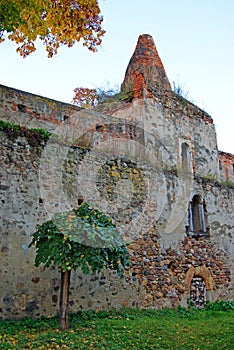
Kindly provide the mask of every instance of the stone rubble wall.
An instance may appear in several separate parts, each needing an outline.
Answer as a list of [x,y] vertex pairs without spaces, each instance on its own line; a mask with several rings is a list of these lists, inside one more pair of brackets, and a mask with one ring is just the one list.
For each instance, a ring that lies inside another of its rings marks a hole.
[[[233,155],[222,152],[218,152],[215,128],[212,118],[205,112],[190,102],[170,91],[166,91],[162,94],[153,90],[151,92],[151,98],[143,99],[136,99],[131,102],[115,102],[98,106],[94,110],[95,113],[103,113],[103,115],[110,116],[121,119],[121,121],[128,120],[154,138],[154,140],[149,139],[147,145],[147,139],[145,134],[146,147],[155,147],[150,143],[155,143],[159,140],[163,147],[161,147],[161,156],[165,163],[169,161],[168,167],[172,168],[180,166],[181,150],[181,143],[186,142],[189,146],[190,151],[192,155],[192,163],[194,174],[195,175],[223,181],[229,180],[234,182],[233,163]],[[81,109],[75,106],[0,85],[0,119],[30,128],[42,128],[52,132],[60,125],[69,118],[79,113]],[[105,118],[103,118],[103,124],[105,124]]]
[[[142,232],[129,247],[130,257],[132,264],[126,271],[125,278],[121,279],[114,274],[106,271],[96,275],[85,276],[79,271],[72,273],[70,304],[72,312],[83,309],[103,309],[125,305],[137,307],[160,307],[181,305],[185,306],[189,297],[186,288],[187,274],[191,267],[207,269],[214,283],[214,287],[209,292],[210,301],[220,298],[233,300],[233,194],[233,189],[220,183],[199,177],[194,181],[194,191],[201,194],[206,200],[210,230],[210,237],[197,240],[185,236],[185,228],[188,220],[187,215],[181,223],[181,230],[176,237],[176,244],[170,245],[171,237],[162,237],[164,231],[158,229],[165,224],[172,209],[176,190],[177,178],[176,169],[164,169],[168,192],[166,205],[159,222],[155,222],[147,232]],[[28,248],[28,244],[37,225],[48,219],[40,191],[38,179],[38,171],[44,144],[42,140],[29,132],[21,136],[13,132],[0,131],[1,150],[0,191],[1,215],[1,232],[0,279],[5,282],[0,284],[0,317],[16,319],[26,316],[36,317],[42,315],[54,315],[58,310],[60,276],[57,266],[46,270],[33,267],[34,251]],[[100,168],[98,189],[105,199],[115,196],[115,188],[118,181],[127,177],[131,180],[136,193],[129,205],[129,219],[131,219],[131,213],[139,210],[144,203],[146,193],[141,169],[142,165],[129,162],[124,165],[119,159],[112,159]],[[70,193],[70,199],[75,206],[82,194],[73,190],[78,165],[89,150],[75,145],[70,151],[64,164],[63,180],[65,192]],[[121,207],[114,217],[116,221],[124,219]],[[96,134],[89,137],[89,142],[100,136],[100,129]]]
[[228,254],[218,247],[211,241],[203,238],[198,241],[193,238],[186,238],[178,243],[175,247],[166,249],[159,246],[160,239],[155,230],[151,233],[148,233],[129,247],[131,256],[132,266],[130,270],[130,280],[138,280],[139,284],[145,286],[147,294],[144,304],[145,307],[151,306],[154,307],[172,307],[180,305],[186,306],[189,296],[188,291],[190,290],[186,284],[186,275],[190,268],[205,267],[209,271],[212,281],[212,292],[210,292],[209,300],[220,299],[229,299],[232,293],[230,264],[228,260]]

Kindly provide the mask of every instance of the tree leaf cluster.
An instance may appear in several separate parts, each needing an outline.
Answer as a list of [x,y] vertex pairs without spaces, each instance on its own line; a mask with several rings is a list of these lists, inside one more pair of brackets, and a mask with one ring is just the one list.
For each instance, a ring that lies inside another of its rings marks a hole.
[[126,245],[111,219],[101,212],[93,208],[87,203],[83,203],[78,209],[68,212],[57,214],[50,220],[37,227],[37,230],[34,232],[30,247],[35,245],[36,249],[35,266],[39,266],[42,263],[46,269],[52,264],[61,266],[62,271],[74,269],[80,267],[85,274],[92,272],[98,272],[105,268],[117,271],[119,275],[123,275],[124,266],[128,265],[128,253]]
[[92,51],[97,51],[97,46],[101,44],[102,38],[105,32],[102,28],[102,23],[103,19],[100,13],[100,9],[97,0],[5,0],[1,0],[0,7],[0,42],[5,40],[5,33],[8,38],[16,43],[18,46],[16,51],[22,56],[25,57],[36,50],[35,42],[38,37],[45,46],[49,58],[56,54],[59,47],[65,45],[71,47],[77,42],[82,41],[83,45]]

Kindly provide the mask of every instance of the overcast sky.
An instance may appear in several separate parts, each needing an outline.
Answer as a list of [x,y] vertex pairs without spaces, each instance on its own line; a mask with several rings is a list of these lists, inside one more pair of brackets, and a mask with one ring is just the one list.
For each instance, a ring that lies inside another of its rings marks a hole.
[[233,131],[234,127],[233,91],[234,81],[234,0],[228,0],[99,0],[104,18],[103,26],[106,33],[98,53],[92,53],[78,44],[72,48],[61,48],[56,58],[48,59],[44,48],[39,44],[38,50],[26,59],[21,58],[15,51],[15,45],[9,41],[0,45],[0,83],[12,87],[65,102],[71,102],[74,88],[79,86],[90,87],[106,86],[109,81],[110,86],[120,85],[123,79],[126,68],[135,47],[139,35],[144,33],[152,35],[170,81],[181,85],[188,94],[188,98],[211,115],[216,126],[219,150],[234,153]]

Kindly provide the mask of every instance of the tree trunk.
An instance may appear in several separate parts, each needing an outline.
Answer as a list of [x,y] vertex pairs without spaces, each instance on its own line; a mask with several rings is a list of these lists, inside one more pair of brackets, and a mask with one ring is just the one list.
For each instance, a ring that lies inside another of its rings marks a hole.
[[59,322],[60,324],[60,328],[63,330],[67,330],[68,328],[68,318],[69,298],[69,290],[70,282],[71,270],[62,271],[61,269],[61,282],[60,301],[60,318]]

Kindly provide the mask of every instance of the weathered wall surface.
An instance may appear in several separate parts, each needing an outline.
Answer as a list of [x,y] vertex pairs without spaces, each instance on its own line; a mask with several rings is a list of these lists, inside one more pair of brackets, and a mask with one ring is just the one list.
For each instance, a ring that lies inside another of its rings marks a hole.
[[[170,237],[162,240],[166,242],[164,247],[157,226],[163,226],[171,212],[176,193],[177,175],[176,170],[164,169],[169,195],[159,223],[155,223],[148,232],[143,232],[129,247],[132,265],[126,272],[126,277],[122,279],[108,272],[95,275],[85,276],[78,271],[73,274],[70,300],[72,310],[118,307],[122,305],[152,307],[186,305],[189,293],[186,283],[188,269],[200,267],[212,278],[212,287],[208,294],[211,301],[218,298],[233,299],[233,292],[231,288],[233,245],[232,239],[233,235],[232,216],[233,194],[232,189],[208,180],[204,181],[200,178],[194,183],[194,192],[202,195],[206,200],[210,230],[210,236],[199,240],[185,236],[185,227],[188,223],[188,216],[184,218],[181,224],[181,230],[177,237],[177,244],[170,247]],[[38,179],[38,169],[41,159],[41,153],[44,147],[43,140],[35,140],[35,134],[28,132],[21,136],[14,132],[1,131],[1,199],[1,250],[0,273],[2,282],[0,288],[0,309],[2,318],[19,318],[27,315],[34,316],[53,314],[58,310],[59,286],[59,270],[55,267],[45,271],[33,267],[34,255],[33,250],[28,248],[30,237],[36,226],[48,219],[41,196]],[[129,206],[129,217],[138,210],[144,202],[145,191],[140,165],[125,161],[125,165],[115,159],[108,161],[105,167],[100,167],[100,184],[110,187],[108,194],[100,185],[99,189],[104,199],[110,199],[114,194],[116,183],[123,177],[129,176],[135,187],[136,194]],[[72,147],[64,164],[64,187],[66,192],[71,194],[71,200],[75,203],[81,194],[71,189],[77,174],[77,163],[81,163],[87,151],[83,148]],[[120,222],[128,217],[120,208],[114,218]],[[100,142],[100,129],[97,135]],[[93,134],[91,140],[95,139]]]
[[126,119],[138,122],[138,126],[145,130],[153,139],[149,139],[147,147],[154,148],[158,140],[162,145],[161,151],[163,159],[168,165],[168,167],[177,167],[181,165],[181,144],[184,142],[188,144],[192,158],[192,163],[194,175],[203,176],[210,176],[219,179],[218,156],[216,133],[212,118],[206,113],[191,103],[177,96],[171,91],[167,92],[162,96],[156,94],[151,98],[135,101],[135,106],[127,106],[116,111],[113,107],[113,114],[110,107],[108,111],[104,108],[100,110],[106,113],[122,119]]
[[186,283],[188,271],[192,268],[199,268],[204,270],[203,279],[205,274],[207,275],[207,285],[208,299],[211,301],[230,298],[230,292],[232,296],[230,261],[230,256],[216,246],[211,240],[204,239],[198,240],[191,238],[186,238],[180,242],[175,246],[165,249],[159,245],[160,239],[155,231],[145,235],[130,246],[131,252],[132,267],[130,270],[130,280],[138,280],[139,284],[144,286],[147,294],[143,305],[146,307],[150,306],[157,307],[171,307],[180,305],[187,306],[189,295],[189,289],[190,285]]
[[[34,255],[33,250],[27,247],[31,239],[31,234],[35,229],[36,225],[48,220],[40,193],[38,178],[38,168],[40,161],[42,147],[39,142],[34,146],[29,145],[30,133],[26,137],[14,136],[12,132],[9,137],[5,132],[1,132],[1,185],[0,189],[1,195],[1,266],[0,273],[2,281],[0,288],[0,317],[15,318],[22,317],[27,315],[34,316],[54,314],[58,307],[60,276],[58,270],[53,268],[45,271],[33,267]],[[71,288],[72,292],[71,301],[74,310],[85,308],[104,308],[112,305],[118,307],[131,296],[133,305],[140,305],[140,293],[137,292],[138,288],[137,283],[127,291],[124,281],[115,276],[110,277],[108,273],[104,273],[97,276],[84,276],[78,272],[74,275]]]
[[55,129],[61,122],[65,120],[79,109],[75,106],[46,98],[15,89],[0,85],[0,119],[8,122],[12,122],[29,128],[43,128],[51,131]]

